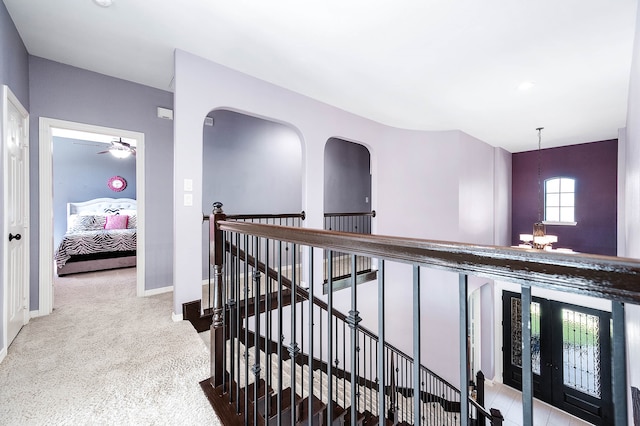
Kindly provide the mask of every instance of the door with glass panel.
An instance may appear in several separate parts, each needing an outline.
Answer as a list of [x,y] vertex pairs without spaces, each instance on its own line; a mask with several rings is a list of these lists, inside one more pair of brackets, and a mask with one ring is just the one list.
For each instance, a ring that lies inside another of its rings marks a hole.
[[[533,383],[535,397],[596,425],[610,424],[612,412],[611,377],[611,326],[610,313],[560,302],[533,297],[531,308],[531,340]],[[504,291],[503,296],[503,352],[504,368],[503,379],[504,383],[517,389],[521,389],[522,383],[521,359],[522,355],[521,306],[520,294]]]

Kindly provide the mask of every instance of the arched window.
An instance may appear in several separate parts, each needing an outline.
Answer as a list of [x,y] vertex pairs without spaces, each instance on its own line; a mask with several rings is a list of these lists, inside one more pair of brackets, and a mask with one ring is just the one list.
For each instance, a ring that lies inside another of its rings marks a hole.
[[556,177],[545,180],[545,222],[552,223],[575,225],[575,179],[564,177]]

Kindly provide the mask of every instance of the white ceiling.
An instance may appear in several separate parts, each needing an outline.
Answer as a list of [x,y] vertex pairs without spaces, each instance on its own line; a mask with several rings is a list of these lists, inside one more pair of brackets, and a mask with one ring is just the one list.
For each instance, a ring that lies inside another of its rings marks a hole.
[[[231,1],[209,0],[115,0],[110,8],[100,8],[91,0],[3,0],[30,54],[165,90],[171,90],[174,48],[179,48],[351,112],[391,126],[427,130],[460,129],[488,143],[515,152],[537,149],[536,127],[544,126],[543,147],[557,146],[616,138],[618,129],[625,126],[628,89],[637,0],[547,0],[525,1],[501,0],[309,0]],[[527,80],[535,83],[529,91],[518,90],[519,85]]]

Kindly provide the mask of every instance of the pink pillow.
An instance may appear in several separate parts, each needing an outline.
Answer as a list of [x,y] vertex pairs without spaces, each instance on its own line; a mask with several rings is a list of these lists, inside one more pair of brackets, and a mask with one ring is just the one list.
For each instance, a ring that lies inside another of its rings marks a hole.
[[104,229],[127,229],[128,215],[107,215],[106,218]]

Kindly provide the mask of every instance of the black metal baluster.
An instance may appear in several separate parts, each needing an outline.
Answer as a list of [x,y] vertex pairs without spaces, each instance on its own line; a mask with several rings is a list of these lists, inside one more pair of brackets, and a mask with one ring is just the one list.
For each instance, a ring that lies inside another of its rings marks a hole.
[[269,391],[272,385],[272,368],[271,363],[272,359],[271,348],[272,337],[271,328],[271,318],[272,306],[271,291],[272,281],[269,275],[270,263],[270,252],[269,248],[270,244],[270,239],[265,239],[265,259],[264,263],[265,267],[265,369],[265,399],[264,418],[268,420],[270,416],[270,402]]
[[248,279],[249,273],[248,264],[249,266],[248,257],[249,250],[248,235],[244,235],[244,242],[245,257],[244,266],[244,315],[243,319],[244,335],[244,350],[243,352],[245,369],[244,382],[244,405],[245,421],[248,417],[249,409],[249,393],[247,392],[248,388],[249,372],[249,359],[248,344],[249,340],[248,333],[248,317],[249,307],[248,303],[249,299],[249,284]]
[[278,266],[278,311],[278,346],[277,344],[278,352],[278,381],[277,404],[277,424],[282,425],[282,418],[281,414],[282,408],[282,397],[283,375],[283,346],[284,342],[283,327],[283,315],[282,311],[283,307],[282,288],[282,242],[278,240],[278,252],[277,256]]
[[378,387],[378,414],[380,420],[387,418],[386,407],[386,391],[385,387],[387,382],[386,375],[388,368],[386,364],[385,349],[385,304],[385,261],[381,259],[379,260],[378,283],[378,346],[377,351],[378,355],[377,364],[377,375],[379,380]]
[[[229,328],[230,334],[228,342],[229,345],[230,371],[229,377],[231,382],[229,387],[230,397],[230,403],[235,403],[237,409],[237,401],[235,401],[233,382],[237,382],[234,377],[235,375],[235,370],[234,366],[235,354],[235,328],[237,309],[236,305],[237,301],[235,275],[235,270],[236,258],[233,252],[233,233],[230,233],[228,243],[230,244],[228,270],[229,276],[229,286],[230,290],[229,309],[230,319]],[[225,232],[225,244],[227,243],[226,234]]]
[[[222,242],[223,246],[222,247],[223,258],[222,273],[225,278],[222,282],[223,290],[222,296],[223,302],[222,304],[223,308],[222,312],[223,324],[223,328],[222,332],[223,336],[222,341],[224,348],[222,352],[222,363],[223,367],[222,382],[222,386],[223,392],[227,392],[228,388],[226,369],[227,361],[227,352],[226,347],[228,339],[227,332],[230,319],[227,313],[227,309],[224,309],[225,306],[230,306],[230,300],[228,292],[229,281],[228,276],[229,272],[228,270],[229,258],[224,247],[228,233],[223,231]],[[209,267],[209,272],[212,270]]]
[[299,353],[299,349],[296,341],[297,331],[296,325],[297,320],[296,297],[297,280],[296,269],[296,251],[297,244],[292,244],[292,277],[291,296],[292,300],[291,305],[291,335],[292,341],[289,347],[289,352],[291,359],[291,417],[292,415],[291,422],[292,426],[295,426],[297,417],[296,412],[296,358]]
[[413,408],[414,424],[419,424],[421,416],[420,391],[420,372],[421,350],[421,331],[420,288],[420,267],[414,264],[413,271],[413,375],[414,397]]
[[358,383],[357,379],[358,375],[357,366],[357,360],[359,343],[358,338],[358,325],[361,320],[357,307],[356,255],[351,255],[351,263],[352,267],[351,280],[351,308],[347,321],[351,330],[351,349],[350,353],[351,361],[351,402],[352,406],[351,415],[351,420],[352,424],[355,424],[357,419],[358,405]]
[[241,410],[239,398],[241,385],[240,378],[240,365],[241,353],[240,349],[241,327],[241,311],[240,307],[242,302],[244,307],[244,301],[241,302],[240,298],[241,285],[240,278],[241,264],[239,254],[241,242],[240,234],[236,232],[236,263],[235,268],[236,272],[236,276],[234,284],[236,288],[236,292],[238,299],[236,313],[236,340],[235,344],[237,348],[236,355],[237,377],[233,377],[236,382],[236,413],[240,413]]
[[314,372],[313,368],[314,350],[314,316],[313,312],[314,282],[314,247],[308,247],[309,253],[308,278],[309,288],[308,290],[309,294],[308,303],[309,319],[308,323],[309,331],[309,342],[308,357],[309,370],[308,374],[309,398],[308,404],[309,424],[312,425],[313,397],[314,393],[313,390]]
[[260,376],[261,369],[260,362],[260,280],[261,274],[260,274],[258,262],[259,262],[259,238],[255,236],[253,240],[254,270],[253,276],[254,284],[254,325],[255,329],[254,334],[254,363],[252,368],[252,372],[254,375],[254,411],[253,418],[256,423],[257,421],[259,412],[258,407]]
[[612,349],[612,388],[614,412],[614,424],[617,426],[625,425],[627,421],[627,397],[626,393],[627,385],[626,358],[625,318],[624,303],[615,301],[612,301],[612,324],[613,328]]
[[[521,310],[522,332],[522,358],[521,362],[522,370],[522,391],[523,413],[523,426],[531,426],[533,423],[533,405],[532,401],[533,395],[532,388],[533,382],[531,366],[531,297],[531,287],[526,285],[521,285]],[[461,399],[464,394],[461,387]]]
[[[346,408],[347,400],[346,402],[347,394],[347,333],[346,326],[344,322],[342,322],[342,384],[342,393],[345,399],[344,403]],[[353,404],[353,395],[351,395],[351,410],[352,414],[354,409]],[[338,325],[338,320],[336,317],[336,328]]]
[[[319,351],[320,361],[323,361],[323,324],[322,311],[319,307],[318,311],[319,315],[318,314],[319,322]],[[320,393],[319,397],[322,402],[323,398],[323,382],[322,367],[319,376],[319,389]],[[328,403],[331,404],[330,397]],[[330,364],[330,361],[327,362]]]
[[460,305],[459,314],[459,335],[460,357],[460,390],[461,394],[460,399],[460,420],[461,424],[467,424],[469,420],[468,386],[469,382],[468,361],[468,299],[467,295],[468,281],[468,276],[465,274],[459,274],[459,301]]
[[331,360],[333,352],[333,329],[332,325],[333,305],[333,250],[328,250],[328,293],[327,302],[328,306],[327,315],[327,321],[328,327],[327,331],[328,349],[327,371],[328,383],[328,403],[327,416],[328,420],[327,423],[330,424],[333,420],[333,401],[332,403],[333,395],[333,371],[332,360]]

